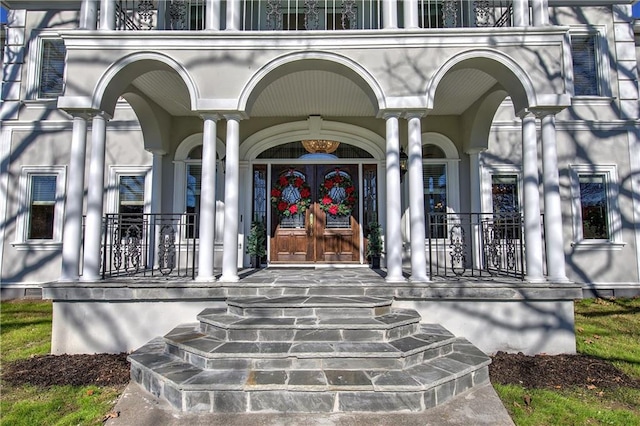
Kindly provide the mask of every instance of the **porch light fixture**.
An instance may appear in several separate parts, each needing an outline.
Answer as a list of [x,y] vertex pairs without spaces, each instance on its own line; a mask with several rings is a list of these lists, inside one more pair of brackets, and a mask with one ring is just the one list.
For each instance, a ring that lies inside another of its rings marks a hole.
[[325,153],[327,154],[332,153],[337,150],[337,149],[341,142],[329,140],[302,140],[301,142],[303,146],[308,152],[313,154],[318,153]]
[[408,155],[405,153],[403,148],[401,148],[400,151],[399,155],[400,175],[400,181],[403,182],[404,177],[408,170]]

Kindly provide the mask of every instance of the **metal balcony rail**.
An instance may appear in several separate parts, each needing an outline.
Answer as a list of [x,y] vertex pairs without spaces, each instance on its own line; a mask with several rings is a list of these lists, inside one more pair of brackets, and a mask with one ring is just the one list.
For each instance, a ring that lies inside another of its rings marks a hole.
[[[385,0],[241,0],[241,16],[240,29],[244,31],[260,31],[287,30],[298,31],[321,30],[366,30],[383,28],[383,5]],[[117,0],[116,9],[116,29],[121,30],[148,30],[155,29],[178,30],[201,30],[205,28],[205,14],[206,0],[167,0],[163,1],[143,0]],[[512,0],[417,0],[419,27],[428,29],[511,26]],[[398,14],[400,27],[407,25],[403,21],[403,7],[409,7],[407,2],[398,2]],[[224,10],[226,2],[220,0],[222,4]],[[224,21],[220,27],[225,28]]]
[[511,26],[511,0],[418,0],[420,28],[459,28],[480,27]]
[[103,279],[124,276],[175,276],[195,279],[196,263],[196,239],[198,235],[198,219],[195,213],[185,214],[107,214],[104,220],[101,273]]
[[429,273],[431,278],[498,277],[508,277],[523,279],[525,270],[522,219],[520,214],[455,213],[432,213],[427,215],[427,234]]

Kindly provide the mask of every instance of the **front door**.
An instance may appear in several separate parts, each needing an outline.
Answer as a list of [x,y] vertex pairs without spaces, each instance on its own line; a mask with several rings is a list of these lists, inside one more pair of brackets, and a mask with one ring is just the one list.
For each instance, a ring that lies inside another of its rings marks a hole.
[[358,169],[357,165],[319,165],[277,166],[272,167],[271,205],[272,211],[271,248],[271,262],[290,263],[301,263],[358,262],[360,258],[359,233]]

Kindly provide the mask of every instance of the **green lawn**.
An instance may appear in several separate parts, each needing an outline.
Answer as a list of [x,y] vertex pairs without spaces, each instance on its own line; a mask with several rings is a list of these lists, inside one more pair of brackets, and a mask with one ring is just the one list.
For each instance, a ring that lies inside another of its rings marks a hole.
[[[606,390],[581,388],[553,390],[527,389],[520,386],[494,385],[503,402],[517,425],[640,425],[640,390],[625,388]],[[83,387],[63,386],[44,388],[29,386],[12,386],[2,382],[2,398],[0,402],[0,425],[100,425],[104,415],[110,411],[123,388],[87,386]],[[580,301],[576,305],[577,348],[579,352],[608,360],[629,375],[640,379],[640,298],[607,301],[598,299]],[[32,355],[47,354],[50,350],[52,304],[48,302],[21,301],[17,302],[5,302],[0,305],[0,362],[3,366],[10,361],[27,358]],[[525,403],[525,396],[531,400],[529,404]]]
[[[640,390],[623,387],[615,390],[593,388],[580,388],[555,390],[528,389],[521,386],[493,384],[516,425],[640,425]],[[630,376],[640,379],[640,298],[607,300],[597,299],[587,299],[576,303],[575,310],[577,351],[581,353],[597,357],[608,361]],[[530,404],[525,403],[525,397],[530,397]]]
[[[70,386],[57,386],[49,388],[43,388],[29,385],[13,386],[0,381],[2,397],[0,401],[0,425],[100,425],[105,414],[110,411],[123,388],[87,386],[80,387]],[[36,355],[46,354],[50,352],[52,316],[52,303],[44,301],[22,301],[18,302],[3,302],[0,306],[0,364],[4,367],[7,362]]]

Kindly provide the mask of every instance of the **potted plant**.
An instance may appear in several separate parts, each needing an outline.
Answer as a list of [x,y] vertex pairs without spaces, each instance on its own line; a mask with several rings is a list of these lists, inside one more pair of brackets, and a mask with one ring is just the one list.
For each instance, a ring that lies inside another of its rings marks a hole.
[[247,240],[246,252],[251,256],[251,267],[256,268],[260,267],[261,260],[266,254],[266,227],[262,221],[253,221],[251,227]]
[[374,269],[380,269],[380,257],[382,253],[383,249],[382,232],[381,226],[376,222],[369,223],[369,232],[367,236],[367,242],[366,253],[367,257],[371,260],[371,267]]

